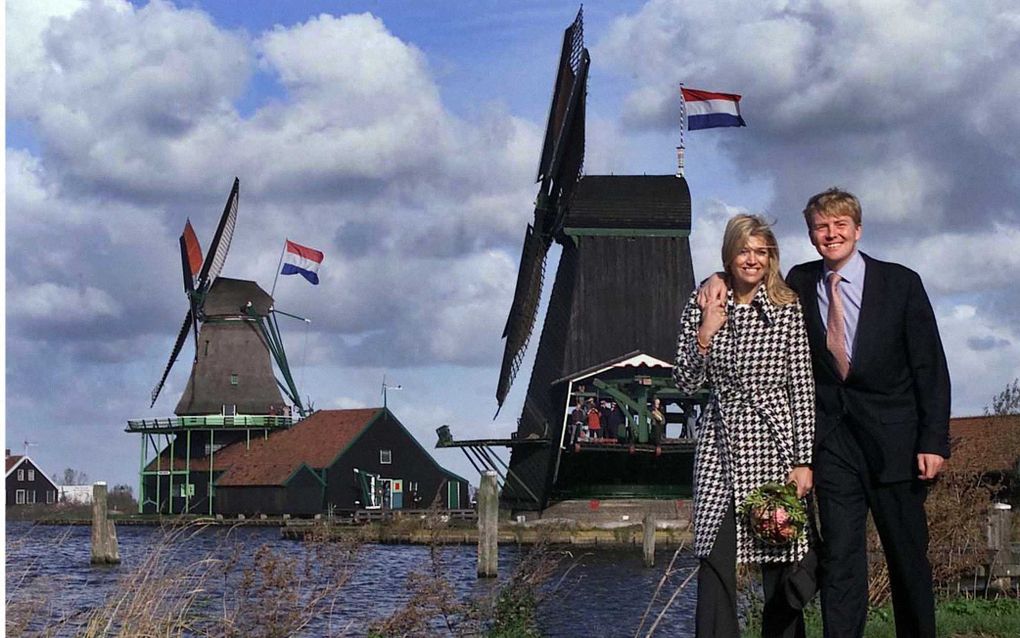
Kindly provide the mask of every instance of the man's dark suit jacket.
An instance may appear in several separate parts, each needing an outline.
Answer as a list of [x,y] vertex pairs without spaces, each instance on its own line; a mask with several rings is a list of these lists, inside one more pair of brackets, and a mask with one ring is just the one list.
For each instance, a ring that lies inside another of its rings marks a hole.
[[948,426],[950,410],[950,384],[948,370],[933,311],[919,276],[901,265],[875,260],[861,253],[866,263],[865,279],[850,372],[845,381],[839,379],[834,360],[826,345],[826,332],[819,310],[816,286],[823,273],[822,260],[796,265],[785,278],[801,299],[812,354],[816,391],[816,450],[824,445],[826,436],[841,425],[849,428],[859,443],[873,477],[884,483],[913,479],[918,473],[916,453],[932,453],[949,458]]

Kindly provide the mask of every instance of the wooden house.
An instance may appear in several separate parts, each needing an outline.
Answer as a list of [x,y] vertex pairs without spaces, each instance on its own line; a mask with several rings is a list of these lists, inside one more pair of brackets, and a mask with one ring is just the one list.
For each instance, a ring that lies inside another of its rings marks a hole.
[[214,481],[216,512],[224,515],[251,514],[310,516],[320,513],[366,509],[420,509],[436,505],[445,509],[469,508],[468,481],[441,467],[390,411],[385,408],[317,411],[288,429],[270,433],[266,439],[252,440],[246,451],[242,442],[224,450],[220,457],[230,461],[229,465]]
[[26,455],[13,455],[8,448],[5,455],[6,469],[6,506],[18,505],[45,504],[52,504],[57,502],[58,486]]

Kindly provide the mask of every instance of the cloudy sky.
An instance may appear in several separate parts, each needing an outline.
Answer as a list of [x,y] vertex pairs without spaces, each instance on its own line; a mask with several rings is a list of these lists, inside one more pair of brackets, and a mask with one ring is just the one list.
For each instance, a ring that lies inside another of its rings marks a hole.
[[[521,238],[537,191],[533,183],[562,34],[578,7],[567,2],[280,2],[9,0],[6,4],[6,446],[29,453],[51,474],[70,466],[115,483],[137,484],[139,438],[123,431],[128,418],[169,416],[187,379],[191,353],[188,345],[154,409],[147,405],[187,308],[181,289],[177,237],[189,216],[206,247],[235,175],[242,181],[238,225],[224,274],[270,285],[285,236],[326,253],[317,288],[295,277],[280,279],[276,307],[313,320],[282,322],[297,382],[318,408],[379,406],[382,377],[404,389],[389,393],[389,406],[429,449],[437,426],[450,423],[457,438],[506,437],[515,428],[530,367],[525,368],[498,419],[493,421],[503,325],[512,296]],[[1020,298],[1014,281],[1020,269],[1020,67],[1020,12],[1012,2],[650,0],[585,2],[585,40],[591,52],[586,173],[671,174],[678,140],[678,85],[741,93],[747,128],[700,131],[688,135],[688,175],[694,202],[693,252],[698,277],[717,269],[721,228],[735,211],[763,212],[776,220],[786,266],[815,257],[798,212],[809,195],[835,184],[857,193],[864,206],[863,250],[920,271],[936,309],[953,377],[953,414],[978,415],[1004,385],[1020,375]],[[474,481],[478,478],[458,450],[435,453],[440,462]]]

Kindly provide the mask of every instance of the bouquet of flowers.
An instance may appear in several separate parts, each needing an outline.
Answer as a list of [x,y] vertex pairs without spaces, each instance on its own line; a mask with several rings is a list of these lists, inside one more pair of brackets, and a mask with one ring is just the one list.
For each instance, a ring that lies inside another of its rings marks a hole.
[[805,506],[797,496],[797,485],[791,482],[785,485],[773,482],[762,485],[750,493],[739,509],[739,514],[747,519],[751,533],[756,538],[769,545],[781,546],[791,543],[800,537],[807,522],[807,514]]

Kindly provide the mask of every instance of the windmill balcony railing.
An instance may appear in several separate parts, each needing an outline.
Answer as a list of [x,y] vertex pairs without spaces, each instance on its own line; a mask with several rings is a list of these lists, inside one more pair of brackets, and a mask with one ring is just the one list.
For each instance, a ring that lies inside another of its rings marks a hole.
[[222,429],[272,429],[289,427],[296,421],[295,417],[288,415],[208,415],[204,416],[188,416],[168,418],[144,419],[134,419],[128,421],[127,432],[163,431],[189,429],[207,429],[211,428]]

